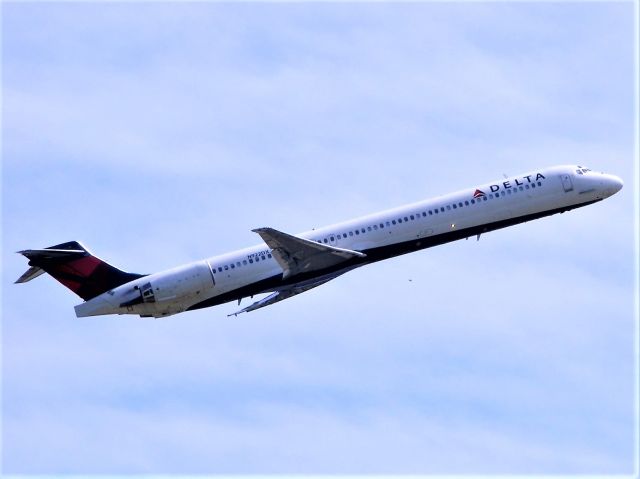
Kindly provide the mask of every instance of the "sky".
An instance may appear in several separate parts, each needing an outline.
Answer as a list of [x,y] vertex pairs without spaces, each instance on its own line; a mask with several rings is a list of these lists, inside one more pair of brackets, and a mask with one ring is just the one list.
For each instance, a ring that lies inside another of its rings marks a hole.
[[[2,472],[6,474],[620,474],[634,471],[634,343],[636,339],[634,227],[637,217],[637,159],[634,154],[634,4],[630,2],[238,3],[45,3],[3,3],[2,7]],[[12,284],[27,267],[18,250],[80,240],[98,256],[127,271],[147,273],[260,243],[254,228],[267,226],[294,233],[556,164],[579,164],[620,176],[626,185],[618,195],[589,207],[368,266],[274,306],[230,319],[235,303],[154,320],[125,315],[75,319],[73,306],[81,300],[46,275],[24,285]]]

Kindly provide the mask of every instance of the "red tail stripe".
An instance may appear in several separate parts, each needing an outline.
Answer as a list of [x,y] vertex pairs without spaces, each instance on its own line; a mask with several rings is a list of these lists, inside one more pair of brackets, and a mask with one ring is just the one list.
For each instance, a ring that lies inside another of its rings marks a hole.
[[98,259],[92,256],[88,256],[70,262],[62,266],[61,269],[67,269],[83,277],[90,277],[95,270],[102,262]]

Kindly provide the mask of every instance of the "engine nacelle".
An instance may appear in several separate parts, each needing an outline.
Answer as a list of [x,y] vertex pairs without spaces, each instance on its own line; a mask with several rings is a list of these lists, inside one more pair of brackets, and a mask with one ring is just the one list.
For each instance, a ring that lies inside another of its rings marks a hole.
[[158,277],[150,280],[152,290],[151,294],[155,297],[155,302],[173,301],[177,299],[184,300],[200,295],[205,288],[213,286],[212,276],[208,266],[205,262],[201,262],[178,268],[159,274]]
[[129,311],[138,313],[145,316],[150,315],[167,315],[182,311],[202,297],[214,286],[212,274],[207,261],[194,263],[151,275],[140,279],[133,289],[128,289],[127,300],[120,303],[120,307],[126,307]]

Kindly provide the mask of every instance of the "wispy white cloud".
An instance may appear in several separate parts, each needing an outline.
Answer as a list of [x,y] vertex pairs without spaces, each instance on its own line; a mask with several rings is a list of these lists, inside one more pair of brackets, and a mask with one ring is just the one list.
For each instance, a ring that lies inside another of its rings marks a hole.
[[[258,242],[250,228],[269,225],[296,232],[544,165],[579,162],[617,173],[630,183],[632,176],[631,6],[623,4],[293,4],[123,4],[9,4],[3,12],[4,284],[17,278],[26,265],[10,251],[81,238],[100,256],[125,269],[148,272]],[[632,357],[632,198],[628,188],[602,204],[402,258],[355,271],[317,290],[233,321],[224,317],[236,304],[190,313],[159,322],[128,318],[72,319],[75,299],[49,278],[5,291],[3,309],[3,448],[6,473],[232,472],[605,473],[630,472]]]

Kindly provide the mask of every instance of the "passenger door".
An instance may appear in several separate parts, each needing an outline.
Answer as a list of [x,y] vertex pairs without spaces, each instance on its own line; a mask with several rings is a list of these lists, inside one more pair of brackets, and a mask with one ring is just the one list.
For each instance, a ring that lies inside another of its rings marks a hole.
[[561,174],[560,177],[563,187],[563,188],[565,192],[569,192],[573,190],[573,187],[570,175],[566,174]]

